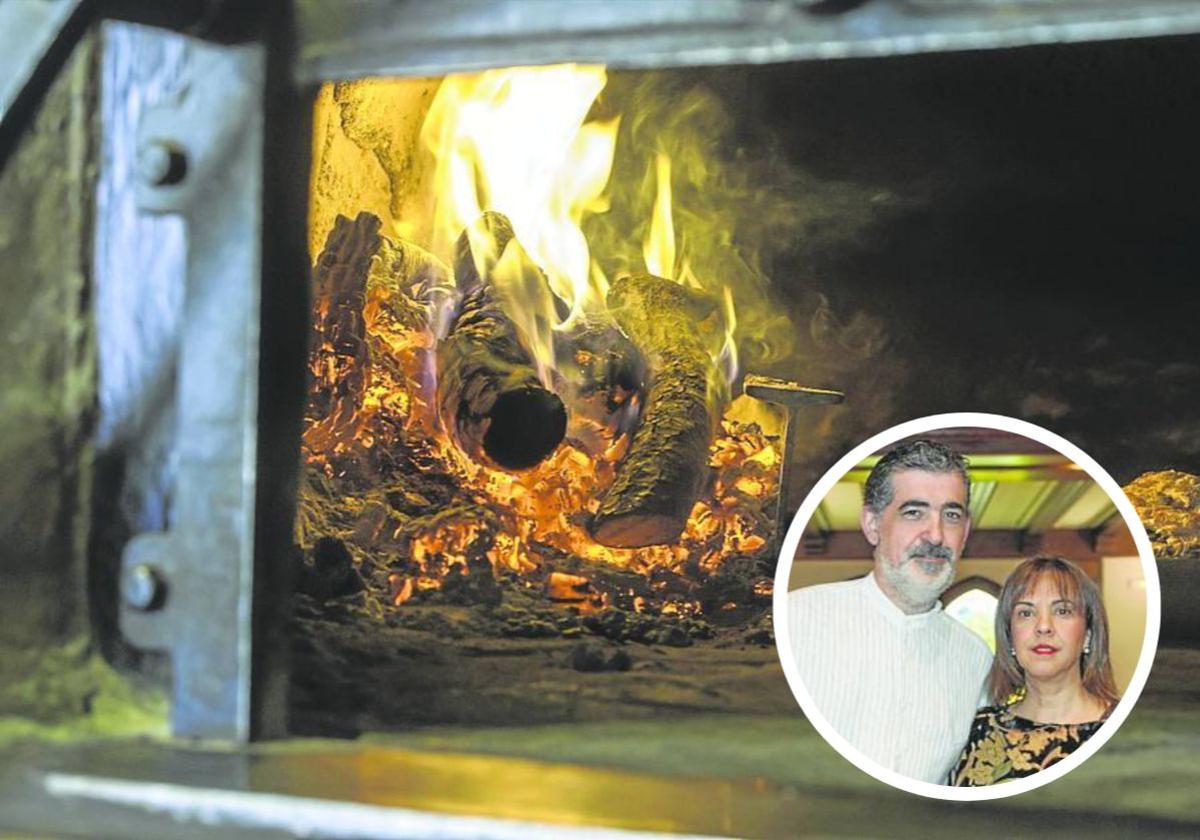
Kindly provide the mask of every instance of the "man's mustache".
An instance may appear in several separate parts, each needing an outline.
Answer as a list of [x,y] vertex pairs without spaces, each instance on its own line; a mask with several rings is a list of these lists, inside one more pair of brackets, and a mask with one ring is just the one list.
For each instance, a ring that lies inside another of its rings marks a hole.
[[909,550],[906,554],[907,559],[912,559],[916,557],[924,557],[944,560],[950,562],[954,560],[954,553],[950,548],[944,545],[939,545],[923,540],[921,543]]

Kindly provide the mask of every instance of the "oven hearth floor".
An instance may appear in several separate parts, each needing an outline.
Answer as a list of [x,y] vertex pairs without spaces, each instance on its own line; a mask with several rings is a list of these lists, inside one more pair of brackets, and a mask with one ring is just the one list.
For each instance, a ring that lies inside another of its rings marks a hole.
[[0,828],[64,836],[180,837],[497,837],[638,837],[665,833],[746,837],[833,836],[907,836],[918,828],[925,837],[991,835],[1000,824],[1008,835],[1182,837],[1200,833],[1200,735],[1200,649],[1162,649],[1139,706],[1100,753],[1065,779],[1017,798],[977,803],[945,803],[898,792],[863,775],[833,752],[800,715],[689,715],[644,720],[493,728],[439,727],[403,734],[365,736],[355,741],[299,740],[230,750],[141,741],[112,741],[56,747],[33,743],[9,750],[0,764]]
[[293,620],[293,679],[290,703],[291,730],[301,735],[350,736],[373,731],[400,731],[433,725],[504,726],[654,718],[687,714],[790,714],[797,708],[786,684],[769,630],[769,616],[755,625],[714,629],[712,638],[675,638],[676,644],[623,643],[585,630],[565,637],[549,629],[544,637],[505,636],[497,619],[475,607],[403,607],[404,625],[334,612]]

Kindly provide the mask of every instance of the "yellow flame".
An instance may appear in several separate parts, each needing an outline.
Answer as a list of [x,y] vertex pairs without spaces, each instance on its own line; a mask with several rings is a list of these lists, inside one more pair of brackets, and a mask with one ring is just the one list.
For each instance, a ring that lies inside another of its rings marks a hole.
[[606,190],[614,158],[618,120],[584,122],[607,79],[603,66],[560,65],[547,67],[510,68],[446,76],[432,102],[422,130],[422,141],[435,156],[436,166],[432,187],[436,202],[434,252],[448,256],[458,235],[489,208],[507,216],[520,243],[546,277],[553,292],[571,308],[571,317],[604,308],[605,277],[592,259],[581,226],[585,214],[607,210]]
[[737,319],[732,290],[726,285],[722,288],[723,316],[725,332],[724,343],[718,357],[718,363],[724,374],[727,382],[731,382],[736,378],[738,370],[738,360],[737,343],[735,337],[737,325]]
[[[673,215],[673,198],[671,182],[671,158],[660,151],[655,157],[656,191],[649,230],[643,244],[643,257],[648,272],[660,277],[676,280],[679,284],[705,292],[706,285],[695,273],[688,259],[684,257],[676,270],[676,236]],[[724,333],[720,348],[711,354],[720,379],[710,382],[710,399],[713,405],[724,405],[729,384],[736,378],[738,367],[737,344],[735,338],[737,320],[732,289],[726,284],[721,287],[721,311]]]
[[671,170],[671,159],[665,154],[659,152],[656,156],[656,180],[657,186],[650,227],[643,245],[643,254],[647,272],[657,276],[670,279],[675,279],[675,234],[672,211]]
[[550,385],[550,371],[554,365],[552,331],[557,321],[557,315],[553,300],[538,268],[522,257],[522,249],[514,239],[508,245],[490,272],[504,309],[525,337],[543,384]]
[[[504,298],[506,311],[517,321],[544,376],[553,363],[553,332],[572,328],[580,318],[604,312],[608,281],[598,261],[592,257],[581,227],[585,215],[608,210],[607,188],[614,161],[619,119],[587,122],[587,115],[608,80],[603,66],[562,65],[546,67],[511,68],[446,76],[432,102],[421,131],[422,141],[435,157],[436,167],[431,186],[435,202],[433,251],[449,259],[460,232],[479,228],[473,224],[484,210],[496,210],[507,216],[528,260],[508,248],[491,273]],[[726,340],[713,357],[727,382],[737,369],[732,290],[705,284],[678,248],[673,206],[671,157],[661,152],[654,157],[656,193],[643,255],[648,272],[722,298]],[[570,312],[564,316],[546,290],[546,283]]]

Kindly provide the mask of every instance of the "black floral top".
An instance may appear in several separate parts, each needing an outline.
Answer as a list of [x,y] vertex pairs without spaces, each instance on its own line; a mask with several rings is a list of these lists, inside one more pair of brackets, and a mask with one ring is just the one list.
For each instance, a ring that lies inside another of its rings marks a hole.
[[1031,775],[1052,765],[1073,752],[1103,725],[1105,719],[1077,724],[1040,723],[1014,715],[1009,705],[984,707],[977,712],[973,721],[968,741],[947,783],[954,786],[983,786]]

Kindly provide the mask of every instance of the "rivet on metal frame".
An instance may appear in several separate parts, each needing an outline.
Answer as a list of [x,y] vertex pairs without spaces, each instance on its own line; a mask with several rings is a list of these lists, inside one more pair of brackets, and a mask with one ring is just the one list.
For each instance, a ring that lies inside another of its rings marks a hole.
[[123,576],[121,586],[123,599],[130,608],[145,612],[151,612],[162,608],[165,604],[168,590],[166,581],[160,571],[154,566],[144,563],[139,563],[126,571]]
[[150,187],[175,185],[181,183],[187,174],[187,157],[183,149],[168,140],[153,139],[144,141],[138,148],[136,163],[136,172],[141,183]]

